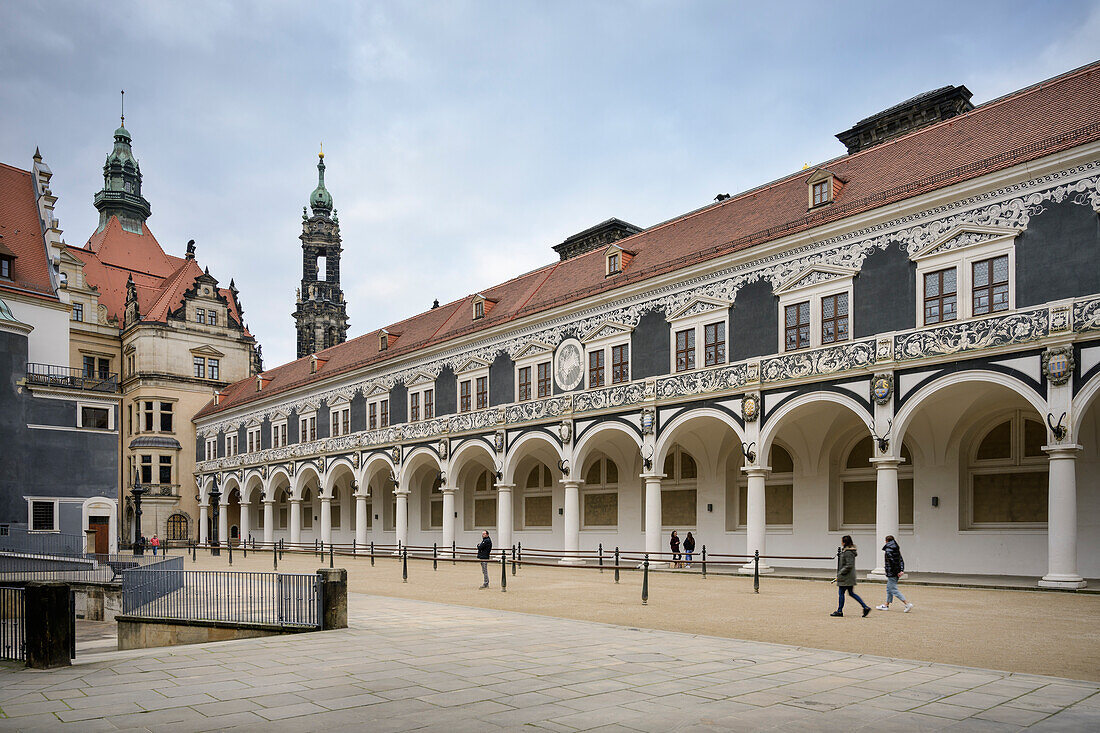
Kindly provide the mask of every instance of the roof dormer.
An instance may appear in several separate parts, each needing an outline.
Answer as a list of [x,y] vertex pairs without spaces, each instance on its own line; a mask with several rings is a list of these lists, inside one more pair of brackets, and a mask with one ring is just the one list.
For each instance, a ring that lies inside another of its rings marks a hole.
[[327,357],[321,357],[316,354],[312,354],[310,357],[310,373],[312,374],[317,372],[327,363],[328,359]]
[[811,174],[807,180],[808,194],[808,209],[812,209],[829,204],[837,200],[846,181],[828,169],[820,168]]
[[392,347],[401,334],[388,331],[387,329],[381,329],[379,336],[379,351],[385,351]]
[[472,316],[473,320],[479,320],[489,313],[497,303],[497,300],[488,298],[479,293],[474,295],[472,302]]
[[636,253],[626,249],[616,244],[612,244],[605,249],[605,277],[609,277],[623,272]]
[[257,392],[261,391],[265,387],[272,381],[270,377],[262,374],[256,374],[256,390]]

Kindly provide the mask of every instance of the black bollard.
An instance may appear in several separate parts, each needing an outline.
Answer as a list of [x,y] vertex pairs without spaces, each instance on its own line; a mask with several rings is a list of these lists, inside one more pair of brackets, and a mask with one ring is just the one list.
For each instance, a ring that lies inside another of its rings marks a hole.
[[754,593],[759,593],[759,549],[754,552],[754,578],[753,582],[754,588]]
[[277,543],[273,542],[272,544],[273,562],[273,568],[277,570],[278,566],[278,547]]
[[407,579],[408,575],[407,570],[407,548],[403,548],[402,553],[402,572],[403,582],[407,584]]
[[515,576],[517,571],[516,552],[515,545],[512,545],[511,551],[512,561],[512,575]]
[[457,547],[456,542],[452,540],[452,566],[456,565]]
[[370,551],[369,549],[370,557],[370,561],[372,568],[375,564],[374,542],[372,540],[370,543]]
[[284,555],[285,549],[285,540],[280,538],[279,543],[279,556],[282,560]]
[[433,571],[437,570],[437,543],[433,541]]
[[615,551],[615,562],[614,575],[615,583],[618,584],[620,579],[620,567],[619,569],[620,559],[619,557],[620,553],[619,548],[620,547],[616,546]]
[[330,569],[334,568],[334,546],[330,541],[329,550],[329,565]]
[[353,557],[357,555],[356,541],[357,540],[353,539],[352,546],[353,553]]
[[600,568],[599,572],[602,574],[603,570],[603,552],[602,541],[598,546],[598,564]]
[[517,542],[517,561],[521,566],[522,562],[522,544]]
[[248,542],[246,539],[246,541],[242,543],[242,547],[243,555],[246,559],[247,558],[248,546]]
[[501,591],[506,593],[507,575],[507,555],[506,550],[502,549],[501,552]]
[[192,553],[193,563],[198,561],[197,560],[197,543],[192,543]]
[[707,553],[705,544],[702,549],[702,576],[704,580],[706,577],[706,571],[707,565],[706,566],[707,559],[706,561]]
[[227,539],[226,544],[228,548],[228,562],[231,567],[233,563],[233,547],[231,541]]
[[649,556],[647,552],[644,557],[643,568],[642,602],[642,605],[647,605],[649,591],[648,590],[649,568]]

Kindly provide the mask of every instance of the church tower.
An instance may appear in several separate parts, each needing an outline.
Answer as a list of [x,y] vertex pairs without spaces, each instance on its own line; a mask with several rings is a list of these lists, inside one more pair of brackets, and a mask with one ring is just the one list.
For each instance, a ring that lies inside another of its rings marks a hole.
[[293,314],[297,330],[297,357],[301,358],[326,348],[346,341],[348,322],[345,303],[340,285],[340,255],[342,251],[338,219],[333,209],[332,197],[325,187],[324,176],[325,169],[324,154],[320,151],[318,166],[318,184],[310,196],[311,217],[303,207],[303,230],[300,236],[303,252],[303,274],[296,301],[296,309]]
[[124,115],[121,126],[114,132],[114,146],[103,167],[104,188],[94,196],[94,205],[101,214],[97,231],[102,231],[112,216],[117,216],[124,230],[141,234],[142,226],[151,214],[150,204],[141,194],[142,175],[137,161],[132,154],[130,134],[124,126]]

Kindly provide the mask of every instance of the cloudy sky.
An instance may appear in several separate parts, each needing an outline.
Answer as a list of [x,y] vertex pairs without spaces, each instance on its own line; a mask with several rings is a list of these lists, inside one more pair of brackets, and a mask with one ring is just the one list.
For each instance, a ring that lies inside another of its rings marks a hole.
[[0,2],[0,161],[28,169],[37,144],[55,173],[52,185],[67,242],[84,244],[98,223],[91,197],[102,185],[101,167],[118,123],[119,90],[126,89],[127,119],[153,211],[149,225],[167,251],[182,256],[187,239],[197,240],[199,258],[224,285],[236,278],[250,327],[262,343],[268,368],[294,358],[293,298],[300,275],[300,215],[316,180],[316,152],[324,141],[328,185],[339,213],[344,247],[342,277],[354,336],[457,298],[554,260],[553,243],[613,215],[644,227],[844,152],[834,135],[864,117],[920,92],[948,84],[966,84],[978,103],[1100,58],[1100,2],[955,2],[887,3],[591,2],[200,2]]

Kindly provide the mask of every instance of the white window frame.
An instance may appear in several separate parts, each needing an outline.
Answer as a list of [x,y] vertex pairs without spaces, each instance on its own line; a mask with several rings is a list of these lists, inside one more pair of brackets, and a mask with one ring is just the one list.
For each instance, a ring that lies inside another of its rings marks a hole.
[[114,409],[115,403],[101,402],[83,400],[76,403],[77,414],[76,416],[78,428],[86,428],[83,424],[83,415],[82,408],[87,407],[102,409],[106,409],[108,413],[108,427],[105,429],[112,432],[116,430],[116,423]]
[[[812,266],[799,273],[775,292],[779,296],[778,319],[779,332],[778,336],[777,353],[788,353],[847,343],[853,340],[855,322],[853,316],[854,312],[853,291],[855,270],[831,266]],[[822,298],[845,293],[848,299],[848,337],[844,340],[822,344]],[[809,345],[786,351],[786,324],[785,320],[786,308],[807,301],[810,305],[810,332]],[[822,272],[834,275],[831,279],[808,285],[799,285],[801,281],[813,272]]]
[[[329,406],[329,419],[330,437],[336,437],[349,434],[353,431],[351,427],[350,402],[346,401],[339,401]],[[341,418],[346,412],[347,416],[347,422],[348,426],[347,431],[343,431]]]
[[[27,504],[28,518],[27,526],[30,533],[60,533],[59,514],[59,508],[60,500],[54,498],[44,497],[26,497]],[[53,505],[53,528],[46,530],[34,529],[33,507],[35,503],[49,503]]]
[[246,427],[246,437],[247,453],[253,453],[261,450],[261,429],[259,425]]
[[239,435],[235,430],[224,434],[225,454],[226,458],[238,455],[239,451]]
[[[1041,473],[1046,472],[1049,480],[1049,457],[1025,456],[1025,420],[1035,418],[1021,410],[1014,410],[986,419],[973,430],[973,438],[964,454],[965,486],[961,497],[961,532],[978,533],[985,531],[1000,533],[1031,533],[1048,531],[1048,522],[975,522],[973,518],[974,502],[973,496],[975,476],[983,474],[1000,474],[1014,472]],[[990,431],[1007,421],[1011,421],[1011,432],[1010,457],[1006,459],[983,459],[980,463],[976,456],[981,443]]]
[[[435,393],[435,380],[427,375],[421,374],[411,380],[407,389],[406,408],[407,422],[420,422],[438,417],[438,397]],[[431,418],[425,417],[424,402],[424,396],[429,390],[433,392],[433,414]],[[415,421],[412,416],[412,400],[414,395],[418,395],[418,416]]]
[[543,363],[551,363],[551,394],[547,396],[552,396],[554,387],[553,362],[553,347],[547,344],[535,341],[530,343],[517,355],[514,370],[514,391],[513,396],[515,402],[520,402],[519,379],[520,369],[527,367],[531,368],[531,394],[530,399],[525,401],[532,401],[548,398],[538,396],[538,364]]
[[287,446],[288,426],[288,421],[285,417],[279,420],[276,420],[271,423],[272,443],[272,448],[278,448]]
[[[1014,229],[971,225],[963,225],[954,228],[911,257],[916,264],[916,322],[919,327],[925,327],[924,300],[924,275],[954,267],[956,271],[956,320],[926,324],[933,327],[971,319],[1002,315],[1015,311],[1016,282],[1015,239],[1020,232]],[[973,315],[973,264],[998,257],[1006,254],[1008,258],[1008,310],[978,315]],[[987,241],[939,251],[943,246],[959,236],[969,233],[986,235],[990,237]]]
[[[456,372],[456,413],[473,412],[488,408],[489,363],[479,359],[471,359]],[[477,404],[477,381],[480,377],[486,379],[487,391],[486,408],[479,408]],[[463,382],[470,382],[470,410],[463,411],[461,405],[461,386]]]
[[[384,427],[388,427],[390,423],[389,416],[390,411],[388,403],[389,397],[389,392],[379,392],[367,399],[366,406],[366,430],[376,430]],[[382,402],[387,402],[387,425],[382,425]],[[375,426],[371,428],[370,421],[371,408],[373,404],[377,422]]]
[[[729,302],[708,298],[695,298],[679,311],[666,319],[670,326],[670,353],[669,374],[685,373],[729,365],[732,341],[729,325]],[[705,365],[705,326],[717,323],[724,323],[725,341],[725,353],[724,360],[718,364],[709,367]],[[681,372],[676,371],[676,333],[686,330],[695,330],[695,367]],[[695,306],[700,304],[704,305],[705,310],[687,315]],[[635,355],[631,354],[631,361]]]
[[[316,421],[317,423],[317,413],[314,411],[304,412],[298,415],[299,437],[299,443],[314,442],[317,438]],[[308,429],[309,420],[313,423],[313,439],[307,439],[308,430],[303,427],[302,423],[306,421]]]
[[[595,328],[585,337],[581,339],[584,348],[583,365],[584,373],[583,380],[586,389],[609,387],[619,384],[626,384],[633,380],[632,374],[634,355],[631,346],[631,337],[633,329],[625,324],[609,321]],[[625,382],[613,383],[612,378],[612,347],[626,345],[628,349],[628,376]],[[589,375],[590,353],[604,351],[604,369],[605,377],[603,387],[593,387],[589,381]]]
[[205,442],[205,448],[204,452],[205,460],[209,461],[217,459],[217,437],[208,437]]

